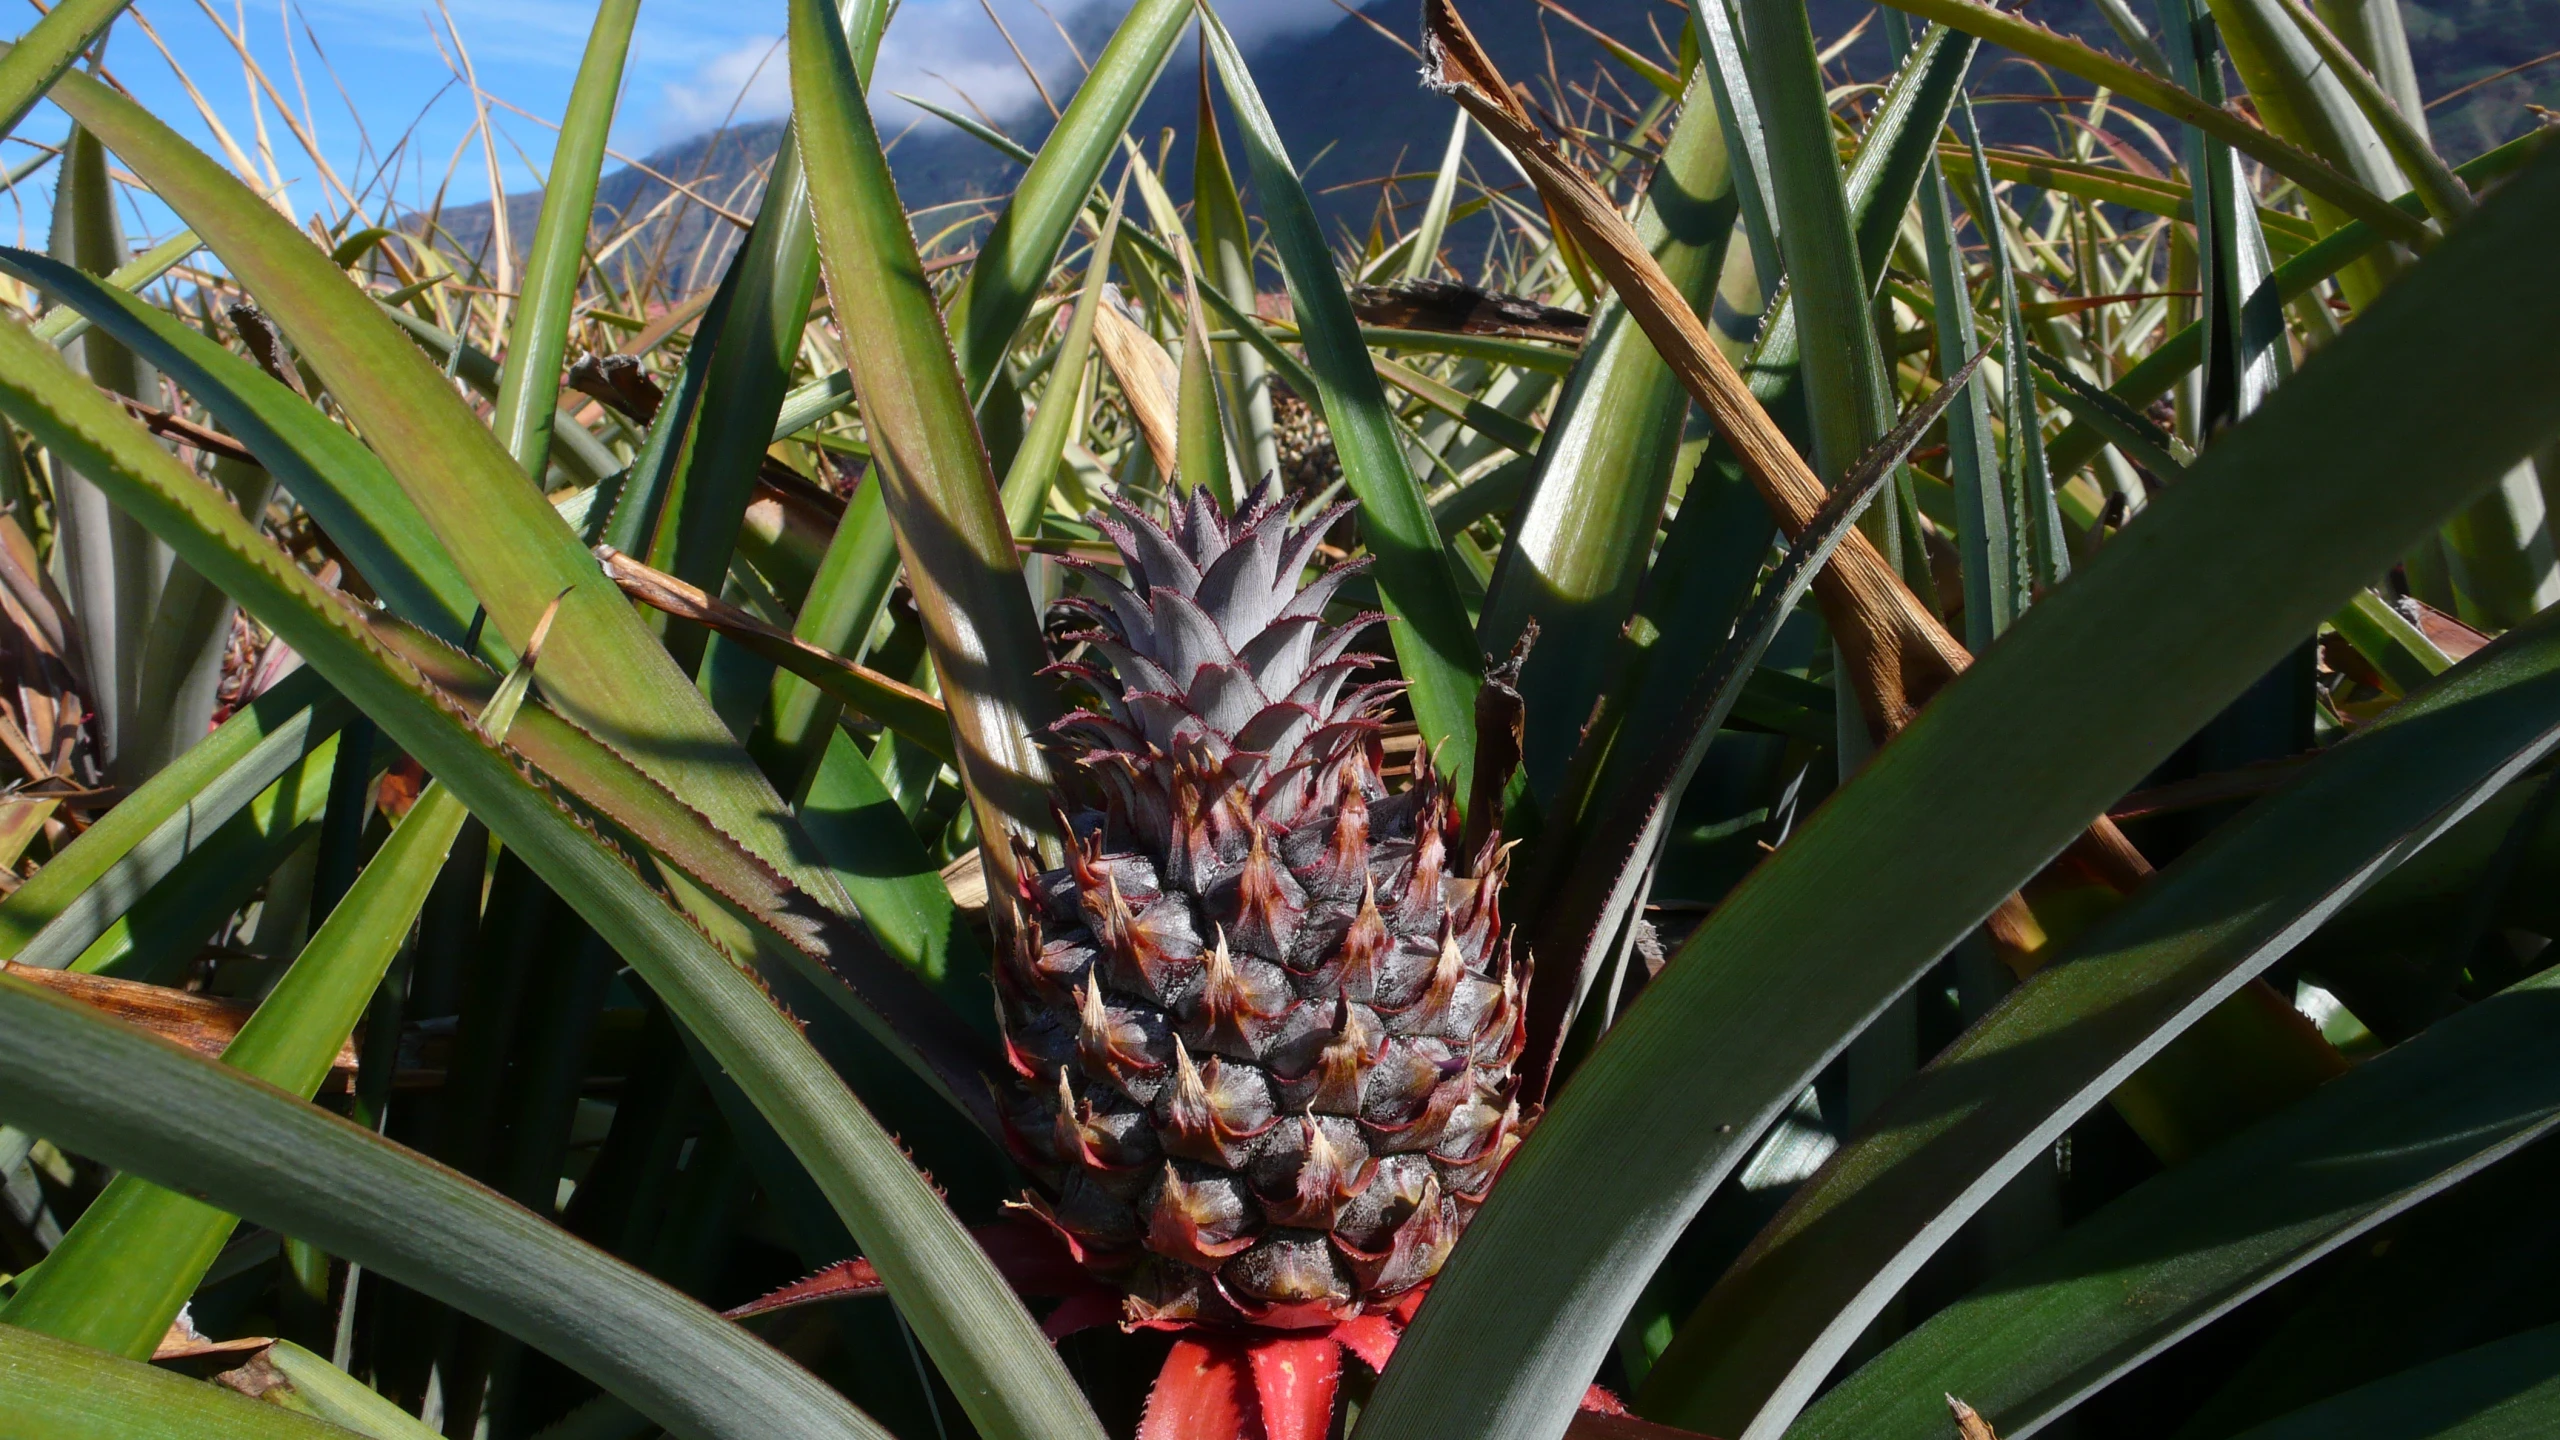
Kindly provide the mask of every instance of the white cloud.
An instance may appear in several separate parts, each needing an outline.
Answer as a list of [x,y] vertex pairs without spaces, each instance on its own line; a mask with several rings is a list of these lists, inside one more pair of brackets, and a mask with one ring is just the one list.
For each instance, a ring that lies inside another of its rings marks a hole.
[[774,35],[753,36],[700,62],[687,77],[663,85],[657,106],[646,117],[654,139],[671,139],[696,134],[717,127],[732,116],[743,122],[772,118],[787,113],[790,104],[787,55]]
[[[883,128],[902,128],[919,113],[893,97],[904,92],[964,112],[973,106],[1008,123],[1040,111],[1039,93],[977,0],[906,0],[894,17],[882,47],[871,90]],[[680,78],[665,82],[647,126],[652,140],[672,140],[714,127],[733,112],[739,122],[779,117],[789,109],[787,62],[770,32],[745,36],[695,64]],[[1048,0],[1046,14],[1036,0],[995,0],[996,12],[1053,97],[1063,104],[1082,74],[1059,29],[1062,24],[1091,60],[1098,49],[1097,11],[1117,16],[1128,0]],[[1241,44],[1250,45],[1327,26],[1342,18],[1330,0],[1244,0],[1230,4],[1224,17]]]

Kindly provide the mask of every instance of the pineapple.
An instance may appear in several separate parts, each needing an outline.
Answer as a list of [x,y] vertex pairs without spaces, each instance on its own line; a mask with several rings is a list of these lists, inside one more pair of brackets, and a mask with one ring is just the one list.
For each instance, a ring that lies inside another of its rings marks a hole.
[[1125,503],[1097,521],[1121,553],[1129,583],[1090,570],[1084,642],[1108,664],[1058,667],[1093,688],[1106,709],[1074,711],[1054,732],[1071,786],[1068,863],[1021,882],[1013,944],[998,968],[999,1011],[1019,1089],[1010,1113],[1016,1153],[1048,1190],[1032,1201],[1091,1273],[1123,1292],[1123,1324],[1320,1328],[1386,1307],[1433,1277],[1525,1130],[1511,1071],[1524,1042],[1526,969],[1501,933],[1497,903],[1507,851],[1492,831],[1463,855],[1449,784],[1422,754],[1401,793],[1384,784],[1381,712],[1400,686],[1352,679],[1380,658],[1351,650],[1378,614],[1326,629],[1322,609],[1355,565],[1298,585],[1324,531],[1348,505],[1295,528],[1275,486],[1230,518],[1197,487],[1164,527]]

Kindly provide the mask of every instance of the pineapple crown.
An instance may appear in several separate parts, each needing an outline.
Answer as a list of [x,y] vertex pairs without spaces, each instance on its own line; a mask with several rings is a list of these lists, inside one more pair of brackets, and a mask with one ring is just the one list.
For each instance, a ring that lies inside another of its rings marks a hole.
[[1091,594],[1059,602],[1095,622],[1069,638],[1087,643],[1108,667],[1072,661],[1051,668],[1089,684],[1106,708],[1071,712],[1052,732],[1085,771],[1114,789],[1150,840],[1171,840],[1156,824],[1177,786],[1247,795],[1252,820],[1286,826],[1312,797],[1314,771],[1379,732],[1378,709],[1404,686],[1394,679],[1353,686],[1351,677],[1384,657],[1351,650],[1354,641],[1384,616],[1370,611],[1327,629],[1322,612],[1344,581],[1367,566],[1366,556],[1330,569],[1302,588],[1299,581],[1328,528],[1353,507],[1338,503],[1297,526],[1275,482],[1228,518],[1202,487],[1174,505],[1164,525],[1123,500],[1091,518],[1120,552],[1127,583],[1088,563],[1070,560],[1087,578]]

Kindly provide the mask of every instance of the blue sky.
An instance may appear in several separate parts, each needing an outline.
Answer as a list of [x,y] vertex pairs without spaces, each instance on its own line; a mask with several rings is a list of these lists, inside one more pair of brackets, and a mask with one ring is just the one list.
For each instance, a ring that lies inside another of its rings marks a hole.
[[[474,132],[478,106],[455,72],[465,52],[482,93],[535,115],[553,118],[563,107],[583,51],[594,7],[575,0],[151,0],[136,7],[241,151],[256,161],[261,120],[293,213],[304,219],[324,206],[325,182],[265,94],[255,97],[226,29],[238,34],[343,180],[361,189],[405,130],[412,136],[396,190],[405,202],[432,191],[450,171],[449,204],[486,198],[492,161]],[[733,110],[743,120],[772,117],[787,109],[787,84],[776,38],[783,28],[784,0],[643,0],[612,145],[629,156],[713,127]],[[887,97],[904,91],[954,105],[959,90],[994,114],[1018,114],[1040,102],[978,0],[906,0],[890,26],[874,88],[884,127],[894,131],[919,113]],[[106,68],[159,115],[220,158],[216,132],[142,25],[129,16],[112,31]],[[997,13],[1061,99],[1080,72],[1039,0],[993,0]],[[1333,23],[1341,16],[1330,0],[1231,0],[1222,11],[1245,43]],[[551,132],[536,120],[492,106],[496,165],[508,189],[525,187],[551,150]],[[1047,11],[1079,31],[1128,0],[1046,0]],[[39,208],[51,193],[49,170],[22,193],[30,241],[42,243]],[[18,128],[29,139],[58,144],[66,122],[44,106]],[[0,154],[13,167],[34,153],[13,140]],[[165,213],[141,215],[136,227],[157,230],[169,223]],[[18,228],[20,217],[0,212],[0,227]]]

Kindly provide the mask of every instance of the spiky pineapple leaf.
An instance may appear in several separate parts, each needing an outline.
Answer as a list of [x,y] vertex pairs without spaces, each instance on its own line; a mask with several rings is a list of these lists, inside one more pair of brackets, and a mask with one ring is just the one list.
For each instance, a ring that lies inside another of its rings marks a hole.
[[98,1016],[75,1003],[0,975],[0,1105],[14,1118],[125,1171],[170,1184],[312,1242],[514,1333],[593,1379],[678,1435],[706,1439],[794,1434],[874,1439],[886,1434],[796,1364],[685,1296],[469,1180],[244,1075]]
[[1954,1387],[2004,1433],[2041,1425],[2125,1371],[2309,1262],[2560,1127],[2560,1057],[2546,1041],[2560,1005],[2560,973],[2545,972],[2444,1021],[2196,1160],[2149,1180],[1936,1316],[1825,1394],[1786,1432],[1800,1440],[1915,1440],[1942,1435],[1943,1419],[1914,1402],[1909,1386]]
[[638,0],[601,0],[551,156],[543,190],[543,204],[519,283],[492,426],[501,445],[536,479],[545,473],[567,338],[586,261],[597,184],[638,9]]
[[0,959],[52,969],[67,965],[97,939],[115,917],[219,832],[222,826],[343,725],[355,712],[312,670],[289,675],[116,805],[0,904]]
[[1465,794],[1472,769],[1474,695],[1482,679],[1482,661],[1437,528],[1406,460],[1404,447],[1309,200],[1241,52],[1212,12],[1202,9],[1210,52],[1236,116],[1249,172],[1286,279],[1310,372],[1350,490],[1360,501],[1358,521],[1388,618],[1393,645],[1423,738],[1460,795]]
[[1194,0],[1138,0],[1121,22],[1014,189],[1011,200],[988,233],[950,314],[952,341],[967,393],[974,398],[986,389],[1046,281],[1059,250],[1093,192],[1129,124],[1191,18]]
[[2130,63],[1978,0],[1888,0],[1896,9],[1962,31],[2100,86],[2205,132],[2395,240],[2421,248],[2431,242],[2424,226],[2321,158],[2280,139],[2239,116]]
[[141,106],[76,72],[59,80],[52,96],[103,140],[200,234],[310,363],[412,500],[489,613],[490,631],[515,645],[565,589],[560,628],[545,670],[546,694],[585,724],[606,735],[721,825],[832,904],[848,904],[831,878],[804,862],[805,838],[690,680],[681,673],[540,493],[416,347],[385,321],[384,312],[284,217]]
[[2480,653],[2317,762],[2297,780],[2215,833],[2023,985],[1886,1104],[1793,1200],[1786,1214],[1702,1303],[1651,1373],[1641,1399],[1648,1414],[1718,1433],[1774,1433],[1788,1422],[1893,1291],[2010,1177],[2156,1052],[2353,899],[2560,743],[2560,615]]
[[[2549,437],[2560,408],[2560,378],[2531,360],[2532,337],[2560,323],[2560,291],[2526,282],[2560,214],[2560,164],[2536,163],[2199,463],[2190,482],[2145,510],[2133,543],[2108,546],[1930,706],[1729,897],[1639,998],[1556,1101],[1457,1250],[1360,1423],[1373,1434],[1529,1437],[1559,1428],[1626,1310],[1684,1224],[1759,1132],[1861,1025],[2178,743],[2420,532]],[[1516,1358],[1489,1376],[1477,1359],[1491,1352]],[[2128,666],[2152,682],[2131,693],[2118,681]]]
[[1013,836],[1054,847],[1047,765],[1036,739],[1061,705],[1043,670],[1049,660],[973,411],[860,86],[853,53],[824,0],[794,0],[789,58],[796,115],[826,278],[876,458],[874,467],[962,750],[961,770],[979,819],[982,850],[992,875],[1008,881],[1014,869]]
[[131,0],[70,0],[43,13],[37,24],[8,46],[0,58],[0,134],[12,133],[54,84],[124,11]]
[[[1593,817],[1575,833],[1575,851],[1530,923],[1531,949],[1579,993],[1587,990],[1604,955],[1642,905],[1642,889],[1671,814],[1710,744],[1796,604],[1918,440],[1972,380],[1975,364],[1967,364],[1899,422],[1853,465],[1810,524],[1792,541],[1697,683],[1675,722],[1659,735],[1641,767],[1656,778],[1651,788],[1617,797],[1612,810]],[[1532,1008],[1529,1045],[1520,1065],[1528,1092],[1544,1094],[1570,1019],[1565,1006]]]
[[[1051,1420],[1016,1432],[1090,1437],[1095,1428],[1033,1322],[940,1199],[761,986],[693,920],[653,892],[626,859],[585,828],[340,599],[322,590],[155,442],[20,328],[0,325],[0,406],[52,448],[94,469],[122,505],[247,607],[414,755],[629,962],[773,1125],[881,1272],[927,1349],[963,1393]],[[321,1230],[288,1223],[288,1231],[330,1244]]]
[[51,259],[25,251],[0,247],[0,270],[39,288],[69,312],[82,315],[176,381],[277,478],[394,612],[454,642],[463,639],[479,602],[412,500],[370,449],[282,383],[159,307]]
[[[443,869],[447,854],[469,814],[444,786],[431,785],[419,798],[223,1052],[222,1063],[302,1099],[313,1095],[366,1010]],[[0,1311],[0,1321],[135,1359],[148,1359],[214,1262],[235,1226],[236,1216],[126,1173],[115,1177]],[[532,665],[522,660],[482,711],[477,724],[494,740],[503,741],[530,685]]]
[[0,1325],[0,1407],[8,1412],[13,1428],[35,1440],[354,1440],[354,1432],[161,1369],[10,1326]]

